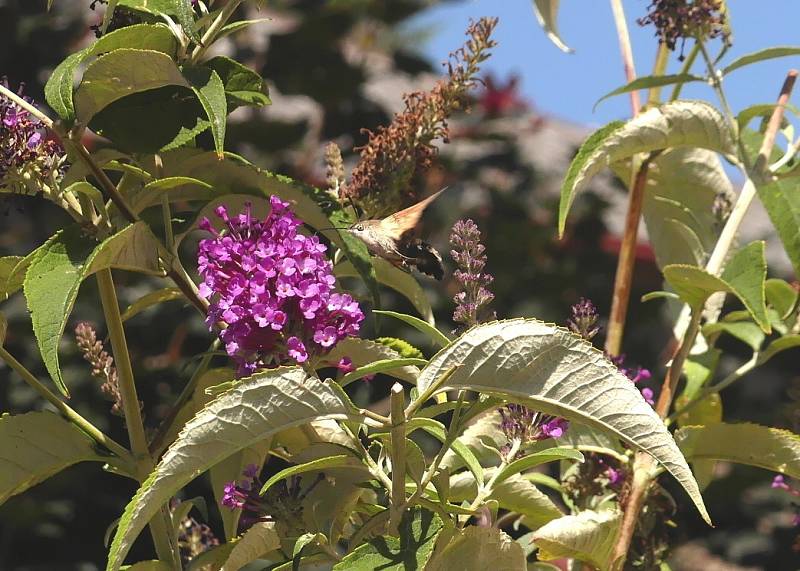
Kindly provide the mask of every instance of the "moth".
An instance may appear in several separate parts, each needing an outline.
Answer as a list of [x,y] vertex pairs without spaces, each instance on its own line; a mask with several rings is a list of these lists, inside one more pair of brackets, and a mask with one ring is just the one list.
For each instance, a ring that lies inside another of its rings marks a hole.
[[368,220],[357,222],[348,228],[349,232],[363,242],[371,254],[383,258],[397,267],[406,270],[413,268],[438,280],[443,279],[444,271],[441,255],[429,244],[416,236],[416,227],[424,211],[445,189],[443,189],[409,207],[379,220]]

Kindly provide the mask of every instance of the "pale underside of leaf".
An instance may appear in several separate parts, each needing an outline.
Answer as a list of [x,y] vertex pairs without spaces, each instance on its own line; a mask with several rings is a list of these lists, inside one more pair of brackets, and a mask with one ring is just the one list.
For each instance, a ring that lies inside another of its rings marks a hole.
[[687,491],[703,517],[708,521],[708,515],[691,471],[661,419],[645,401],[634,385],[597,349],[565,329],[533,319],[515,319],[484,324],[471,329],[433,357],[420,374],[418,388],[423,391],[448,370],[453,371],[438,391],[466,389],[491,394],[522,403],[549,414],[563,417],[615,435],[629,444],[650,454],[670,472]]
[[539,23],[542,27],[550,40],[561,50],[567,53],[571,53],[574,51],[563,42],[558,31],[557,24],[557,19],[560,0],[533,0],[535,14]]
[[494,528],[487,528],[471,526],[462,531],[460,535],[450,542],[441,554],[433,559],[426,568],[427,571],[448,571],[452,570],[467,571],[484,571],[490,569],[496,571],[524,571],[526,567],[525,555],[522,546],[502,531]]
[[251,526],[237,542],[220,571],[236,571],[266,554],[280,547],[280,538],[275,528],[275,522],[258,522]]
[[147,523],[166,501],[181,488],[210,467],[241,449],[266,439],[283,430],[318,420],[348,418],[348,408],[330,387],[298,368],[281,368],[260,373],[246,379],[211,402],[186,424],[174,443],[167,449],[158,465],[141,487],[127,507],[121,519],[110,551],[107,569],[117,571],[135,539]]
[[553,521],[536,531],[532,537],[539,548],[538,557],[545,560],[549,560],[565,557],[574,558],[591,564],[604,571],[610,568],[610,558],[617,534],[621,518],[620,511],[606,511],[598,512],[587,510],[577,515],[568,515]]

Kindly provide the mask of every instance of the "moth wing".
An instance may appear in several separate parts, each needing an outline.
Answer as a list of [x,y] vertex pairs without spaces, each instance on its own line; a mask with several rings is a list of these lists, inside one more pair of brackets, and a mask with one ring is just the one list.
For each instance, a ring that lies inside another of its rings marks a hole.
[[417,225],[421,217],[428,205],[436,199],[447,188],[445,188],[405,209],[397,212],[381,220],[380,225],[381,231],[395,240],[400,240],[407,232],[412,231]]

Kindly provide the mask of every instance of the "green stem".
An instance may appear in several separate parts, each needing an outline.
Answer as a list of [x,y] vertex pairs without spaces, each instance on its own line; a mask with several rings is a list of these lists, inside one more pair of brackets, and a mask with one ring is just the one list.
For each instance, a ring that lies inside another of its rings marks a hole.
[[[686,74],[690,71],[700,52],[700,47],[698,42],[696,41],[689,54],[684,61],[683,65],[679,73],[682,74]],[[684,85],[683,83],[677,83],[674,87],[669,99],[671,102],[679,98]]]
[[1,84],[0,85],[0,93],[12,101],[18,106],[37,118],[48,129],[52,130],[54,125],[53,121],[45,114],[33,105],[20,96]]
[[[154,468],[154,462],[148,449],[131,362],[115,289],[110,269],[103,269],[96,274],[101,301],[111,343],[119,380],[119,387],[126,426],[137,468],[137,475],[142,482]],[[176,547],[173,543],[172,527],[168,507],[163,505],[159,514],[150,521],[149,526],[158,557],[162,561],[171,563],[176,570],[181,568],[180,557]]]
[[22,379],[58,410],[65,418],[77,426],[103,447],[113,453],[129,466],[130,472],[134,471],[135,461],[130,452],[123,446],[105,434],[63,401],[43,384],[26,368],[4,348],[0,345],[0,358],[22,377]]
[[402,507],[405,502],[406,440],[406,417],[404,413],[404,392],[401,383],[395,383],[391,389],[390,399],[391,439],[391,477],[392,481],[390,525],[391,529],[397,529],[403,512]]
[[[504,455],[500,464],[496,469],[489,482],[484,485],[483,482],[478,482],[478,492],[475,499],[468,508],[470,511],[474,511],[480,507],[483,503],[492,493],[495,483],[505,467],[515,458],[521,447],[521,439],[514,439],[507,454]],[[467,516],[461,523],[461,527],[466,524],[470,516]]]
[[190,63],[196,64],[205,53],[208,48],[214,41],[218,33],[225,25],[232,16],[243,0],[229,0],[221,10],[217,17],[210,25],[201,38],[201,45],[195,47],[190,58]]

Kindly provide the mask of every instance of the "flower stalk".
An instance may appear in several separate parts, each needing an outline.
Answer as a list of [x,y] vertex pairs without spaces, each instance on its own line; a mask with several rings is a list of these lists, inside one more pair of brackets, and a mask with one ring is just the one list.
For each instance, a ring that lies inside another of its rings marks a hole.
[[405,404],[405,397],[403,388],[400,383],[396,383],[391,387],[390,402],[391,436],[391,478],[392,476],[390,527],[397,530],[403,513],[402,508],[406,500],[405,487],[406,457],[406,417],[404,412]]

